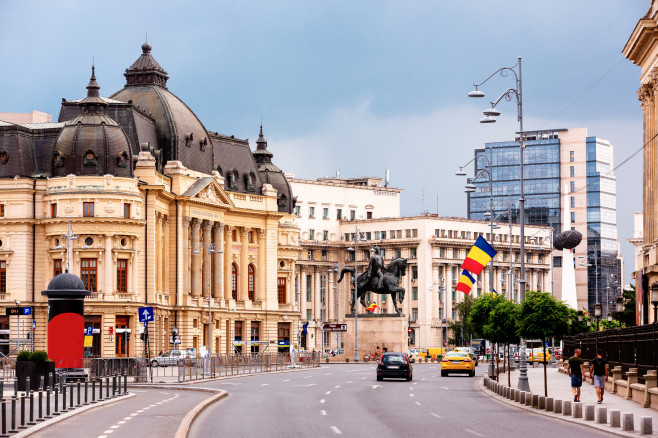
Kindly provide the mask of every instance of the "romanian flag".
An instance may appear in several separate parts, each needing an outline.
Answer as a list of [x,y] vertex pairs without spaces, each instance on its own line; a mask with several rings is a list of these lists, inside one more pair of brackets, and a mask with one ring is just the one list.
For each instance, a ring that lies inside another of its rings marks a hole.
[[588,316],[588,312],[584,306],[583,308],[583,314],[584,316]]
[[496,254],[497,253],[491,245],[480,235],[467,255],[462,265],[462,269],[470,272],[477,276]]
[[470,275],[468,271],[463,270],[458,284],[455,290],[462,292],[466,294],[469,294],[475,281],[475,279]]
[[374,312],[377,308],[379,308],[375,302],[373,302],[365,309],[370,312]]

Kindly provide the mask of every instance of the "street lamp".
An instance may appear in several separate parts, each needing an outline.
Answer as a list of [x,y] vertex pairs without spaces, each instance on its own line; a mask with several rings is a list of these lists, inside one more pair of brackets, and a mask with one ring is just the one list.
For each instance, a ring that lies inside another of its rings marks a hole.
[[653,283],[650,288],[651,292],[651,302],[654,307],[654,324],[658,323],[658,283]]
[[205,243],[197,247],[193,252],[193,254],[200,254],[200,249],[207,246],[208,256],[208,323],[208,357],[211,358],[211,350],[212,346],[211,337],[212,324],[211,315],[211,309],[212,287],[211,279],[212,261],[210,255],[213,253],[222,254],[223,250],[219,249],[214,243],[205,244]]
[[597,302],[594,307],[594,314],[596,321],[596,327],[597,333],[599,330],[599,322],[601,318],[602,312],[602,307],[601,303]]
[[367,240],[360,237],[361,233],[357,226],[355,226],[354,247],[346,249],[353,252],[354,256],[355,271],[353,276],[354,286],[354,327],[355,335],[354,358],[354,363],[359,363],[358,350],[358,323],[357,284],[358,264],[357,266],[358,250],[358,241],[367,242]]
[[[483,81],[477,84],[473,84],[475,89],[468,94],[469,97],[478,98],[484,97],[484,93],[477,88],[484,84],[499,72],[502,77],[506,77],[510,73],[514,74],[515,83],[515,87],[506,89],[496,100],[491,102],[491,107],[484,112],[485,117],[479,123],[492,123],[496,121],[495,116],[499,115],[495,109],[498,103],[504,98],[509,101],[515,98],[517,106],[517,119],[519,123],[520,171],[520,195],[519,199],[520,239],[520,277],[519,281],[520,285],[520,302],[524,302],[526,285],[525,274],[525,260],[524,249],[525,233],[524,235],[525,215],[524,178],[524,139],[522,97],[522,59],[520,56],[516,65],[509,67],[501,67]],[[527,373],[527,367],[525,355],[525,340],[521,339],[521,349],[518,388],[523,391],[530,391]]]

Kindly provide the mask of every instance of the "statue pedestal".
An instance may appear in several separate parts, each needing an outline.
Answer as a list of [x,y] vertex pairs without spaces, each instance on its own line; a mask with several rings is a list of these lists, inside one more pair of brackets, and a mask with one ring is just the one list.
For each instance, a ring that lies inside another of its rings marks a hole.
[[[357,324],[358,334],[358,346],[359,362],[363,361],[363,356],[371,352],[375,352],[377,345],[380,349],[382,353],[385,346],[389,352],[401,352],[406,353],[408,350],[408,323],[405,315],[389,314],[377,314],[370,313],[366,314],[358,314],[358,320]],[[347,331],[343,336],[345,356],[353,361],[354,355],[355,334],[354,329],[354,314],[346,314],[344,318],[347,325]]]

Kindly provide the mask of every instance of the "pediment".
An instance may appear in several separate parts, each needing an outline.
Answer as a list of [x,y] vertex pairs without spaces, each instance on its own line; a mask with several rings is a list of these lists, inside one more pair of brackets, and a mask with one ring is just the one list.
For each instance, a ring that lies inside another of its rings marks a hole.
[[228,195],[224,190],[217,182],[214,178],[202,178],[191,186],[183,195],[188,197],[194,200],[221,205],[227,205],[233,208],[234,204]]

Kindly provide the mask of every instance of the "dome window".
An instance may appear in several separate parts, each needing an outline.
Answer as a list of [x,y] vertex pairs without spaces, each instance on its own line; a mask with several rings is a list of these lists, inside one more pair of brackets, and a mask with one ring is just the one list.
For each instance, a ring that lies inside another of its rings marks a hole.
[[277,203],[279,207],[285,207],[286,205],[287,198],[285,194],[280,194],[277,199]]
[[92,246],[94,242],[92,237],[87,237],[84,242],[85,246],[90,247]]
[[246,191],[251,191],[251,192],[255,191],[255,173],[252,171],[248,172],[250,173],[245,174]]
[[191,147],[192,146],[193,138],[193,133],[189,133],[185,134],[185,143],[187,147]]
[[127,168],[128,156],[127,152],[123,152],[117,155],[116,160],[116,166],[119,168]]
[[199,140],[200,148],[201,151],[205,151],[206,147],[206,146],[208,142],[206,137],[203,138]]
[[237,169],[232,169],[229,173],[228,178],[229,176],[229,188],[232,189],[237,189],[239,173],[238,173]]
[[56,152],[54,156],[54,163],[55,167],[63,167],[64,165],[64,157],[61,152],[57,151]]
[[3,149],[4,150],[0,150],[0,164],[6,164],[8,160],[8,155],[7,151]]
[[97,164],[97,158],[95,153],[90,149],[89,149],[85,152],[84,156],[83,165],[86,166],[96,166]]

